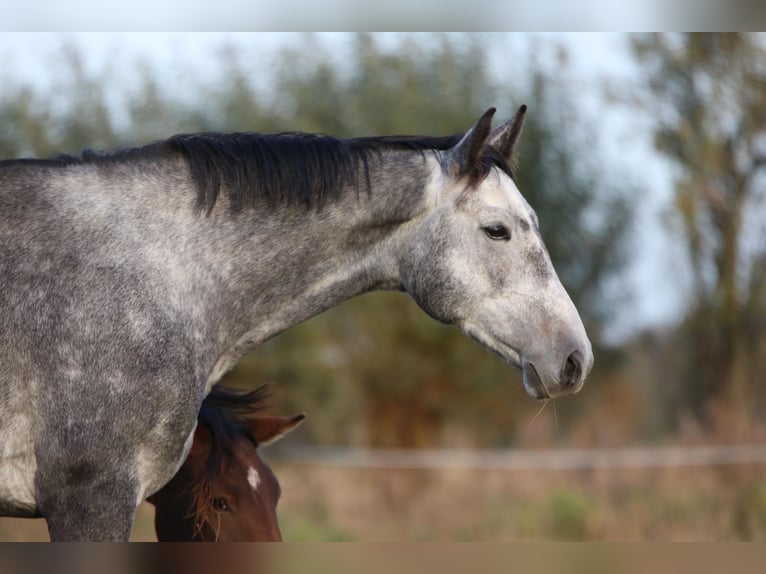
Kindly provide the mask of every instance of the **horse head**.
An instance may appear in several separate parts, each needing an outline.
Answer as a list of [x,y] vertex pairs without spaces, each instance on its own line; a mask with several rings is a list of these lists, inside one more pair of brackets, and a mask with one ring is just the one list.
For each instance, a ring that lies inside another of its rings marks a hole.
[[526,107],[522,107],[513,118],[493,131],[490,125],[495,109],[489,109],[456,145],[438,155],[438,163],[429,182],[430,207],[414,227],[399,262],[403,287],[427,313],[440,321],[457,325],[470,336],[522,370],[525,389],[532,398],[545,399],[579,391],[593,364],[592,348],[577,310],[557,276],[539,230],[537,216],[515,185],[511,168],[515,146],[522,131]]

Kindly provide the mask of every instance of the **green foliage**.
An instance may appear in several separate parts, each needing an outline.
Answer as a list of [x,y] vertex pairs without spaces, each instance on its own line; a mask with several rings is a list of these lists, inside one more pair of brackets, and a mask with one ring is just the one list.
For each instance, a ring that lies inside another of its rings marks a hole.
[[332,542],[353,541],[354,537],[345,529],[335,524],[328,509],[322,500],[313,500],[299,513],[292,513],[288,512],[280,514],[280,528],[284,540],[296,542]]
[[512,101],[508,90],[497,86],[486,66],[486,48],[478,37],[468,36],[456,43],[443,36],[433,46],[410,38],[402,41],[395,51],[384,51],[370,34],[359,34],[350,49],[351,59],[342,69],[335,63],[327,48],[310,41],[286,52],[277,76],[275,88],[282,96],[278,105],[272,112],[291,126],[307,131],[317,131],[343,136],[360,135],[421,133],[434,135],[464,132],[484,110],[499,101]]
[[584,540],[587,534],[586,517],[588,509],[588,502],[578,493],[571,491],[559,490],[552,495],[549,501],[549,509],[550,531],[554,538],[565,540]]
[[745,488],[741,489],[735,502],[733,517],[733,525],[739,539],[749,541],[757,540],[761,541],[766,540],[766,483],[760,482],[754,482]]

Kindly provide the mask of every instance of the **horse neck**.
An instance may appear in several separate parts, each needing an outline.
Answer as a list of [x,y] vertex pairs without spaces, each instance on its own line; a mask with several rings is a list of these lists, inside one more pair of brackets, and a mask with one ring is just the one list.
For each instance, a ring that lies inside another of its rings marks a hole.
[[[225,340],[224,350],[209,380],[210,386],[249,349],[296,324],[359,294],[373,290],[400,288],[397,252],[410,223],[426,210],[425,190],[433,163],[420,153],[414,152],[370,162],[370,191],[348,189],[335,201],[315,211],[297,207],[248,210],[232,215],[223,204],[217,207],[207,223],[216,227],[218,235],[237,245],[236,251],[226,264],[228,277],[222,283],[223,295],[218,306],[220,333]],[[398,162],[395,169],[390,162]]]

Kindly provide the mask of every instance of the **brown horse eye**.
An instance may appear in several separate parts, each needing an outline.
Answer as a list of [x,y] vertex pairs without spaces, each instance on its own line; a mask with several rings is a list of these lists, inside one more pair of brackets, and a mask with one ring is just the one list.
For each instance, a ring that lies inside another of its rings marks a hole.
[[223,512],[224,511],[229,511],[231,510],[225,498],[221,497],[217,497],[213,499],[212,504],[214,510]]

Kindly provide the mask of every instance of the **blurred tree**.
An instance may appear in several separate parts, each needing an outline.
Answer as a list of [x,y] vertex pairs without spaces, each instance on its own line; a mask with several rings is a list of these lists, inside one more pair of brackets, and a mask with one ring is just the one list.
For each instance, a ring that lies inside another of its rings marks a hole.
[[[636,37],[632,44],[635,55],[645,66],[649,99],[644,102],[655,121],[655,147],[677,166],[674,213],[679,222],[694,281],[693,301],[684,328],[688,337],[688,367],[682,398],[689,402],[697,415],[712,425],[712,405],[723,403],[753,409],[752,397],[762,370],[757,364],[766,331],[766,229],[764,222],[764,170],[766,162],[766,44],[763,37],[747,34],[656,34]],[[742,386],[735,382],[750,381]]]
[[47,102],[43,101],[31,88],[24,86],[15,86],[11,85],[4,88],[0,102],[0,157],[5,158],[34,155],[38,154],[47,155],[51,153],[51,145],[45,128],[50,122],[50,112],[46,107]]
[[57,70],[54,90],[50,94],[39,93],[26,86],[5,86],[0,102],[0,149],[3,153],[2,157],[29,155],[45,157],[55,153],[77,150],[87,147],[102,147],[115,145],[116,141],[112,120],[105,95],[104,83],[101,78],[90,76],[84,68],[81,55],[71,46],[63,45],[60,66]]

